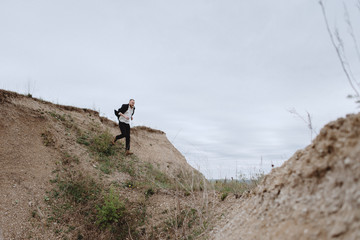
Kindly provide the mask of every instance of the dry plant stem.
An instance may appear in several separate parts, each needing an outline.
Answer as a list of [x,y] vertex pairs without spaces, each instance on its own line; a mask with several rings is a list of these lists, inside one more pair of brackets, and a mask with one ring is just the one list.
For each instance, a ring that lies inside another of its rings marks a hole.
[[311,142],[313,138],[313,134],[316,135],[317,135],[317,133],[313,127],[312,123],[312,119],[310,114],[309,112],[305,112],[307,113],[307,119],[304,119],[306,118],[302,116],[295,110],[297,109],[289,109],[291,110],[287,110],[292,114],[293,114],[299,118],[306,123],[308,128],[309,128],[310,132]]
[[[213,212],[209,210],[209,192],[206,180],[204,177],[199,178],[194,172],[191,173],[191,177],[185,177],[188,175],[183,171],[181,173],[184,177],[185,182],[183,183],[174,177],[176,186],[175,203],[175,211],[171,213],[174,217],[173,231],[174,231],[176,239],[182,237],[186,239],[187,234],[189,233],[189,229],[187,227],[187,223],[191,220],[192,208],[196,211],[199,223],[197,225],[203,227],[206,221],[211,219],[210,213]],[[186,191],[191,199],[190,203],[184,202],[180,202],[180,195],[182,190]],[[196,187],[202,187],[202,199],[199,201],[197,194]],[[179,223],[178,220],[181,219],[182,223],[180,229],[178,226]],[[197,182],[201,182],[201,186],[195,186]],[[216,205],[212,202],[212,208]],[[182,206],[180,203],[186,204]],[[213,195],[216,196],[216,193]],[[168,209],[171,210],[171,208]]]
[[346,4],[343,1],[344,12],[345,17],[345,21],[348,27],[348,32],[351,37],[352,40],[355,48],[356,54],[358,58],[358,59],[360,63],[360,53],[357,40],[355,36],[354,30],[352,24],[349,12]]
[[310,112],[307,112],[308,122],[308,128],[310,129],[311,139],[312,141],[313,137],[312,135],[314,131],[315,130],[313,130],[311,117],[309,113]]
[[[342,48],[341,43],[342,41],[339,42],[339,35],[337,38],[339,46],[336,44],[334,36],[330,28],[326,11],[323,1],[324,0],[319,0],[319,2],[325,22],[327,31],[329,35],[332,44],[336,51],[339,60],[343,70],[347,78],[350,85],[354,91],[355,93],[355,97],[359,98],[360,97],[359,92],[354,85],[353,81],[354,82],[356,83],[355,79],[352,78],[350,73],[346,66],[348,65],[350,69],[350,67],[347,63],[345,58],[344,60],[345,52],[340,48]],[[335,33],[336,34],[338,35],[337,31],[337,29]]]
[[347,66],[347,70],[350,77],[353,81],[355,83],[359,86],[359,84],[354,76],[352,72],[351,67],[347,58],[345,49],[344,44],[344,43],[341,37],[338,29],[336,28],[335,27],[334,34],[337,40],[338,44],[338,49],[339,47],[341,54],[342,52],[342,58],[345,66]]
[[127,221],[126,222],[126,223],[128,227],[128,231],[130,239],[133,240],[131,233],[130,227]]

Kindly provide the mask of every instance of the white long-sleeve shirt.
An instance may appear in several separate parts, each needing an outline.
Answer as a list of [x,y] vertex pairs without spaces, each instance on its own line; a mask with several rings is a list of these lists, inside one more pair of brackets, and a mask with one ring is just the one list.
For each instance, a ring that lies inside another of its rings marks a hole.
[[124,117],[121,115],[120,114],[119,120],[120,122],[124,122],[125,123],[130,124],[130,122],[133,112],[133,108],[132,108],[129,106],[127,111],[122,115],[124,115],[130,118],[129,119],[129,120]]

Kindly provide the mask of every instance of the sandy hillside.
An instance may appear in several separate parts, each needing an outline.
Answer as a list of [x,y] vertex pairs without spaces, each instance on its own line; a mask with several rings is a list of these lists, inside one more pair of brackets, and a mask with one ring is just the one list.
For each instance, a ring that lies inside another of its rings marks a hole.
[[326,125],[312,143],[304,149],[298,151],[280,167],[273,169],[248,199],[243,199],[233,206],[232,213],[224,224],[220,223],[218,227],[213,231],[210,238],[218,240],[231,239],[253,240],[257,239],[261,240],[268,239],[280,240],[297,239],[349,239],[353,240],[360,239],[360,113],[341,118]]
[[[181,154],[168,140],[164,132],[144,127],[136,127],[132,129],[131,147],[136,157],[130,158],[120,155],[128,163],[127,167],[133,167],[132,161],[136,161],[139,166],[148,166],[147,171],[154,175],[154,192],[144,196],[145,188],[138,173],[131,169],[127,170],[117,171],[107,169],[100,171],[100,163],[84,144],[79,144],[81,137],[92,134],[92,132],[109,132],[114,136],[120,132],[116,123],[101,117],[95,111],[67,106],[61,106],[8,91],[0,90],[0,226],[0,239],[82,239],[91,239],[84,228],[84,224],[77,223],[79,219],[86,222],[86,217],[81,211],[78,219],[74,219],[68,213],[66,222],[54,221],[51,206],[59,206],[60,202],[64,200],[51,197],[51,191],[56,188],[55,181],[59,176],[71,175],[70,181],[74,181],[84,175],[97,179],[100,190],[106,188],[111,184],[119,185],[118,191],[122,200],[129,206],[129,211],[146,211],[146,221],[141,232],[143,239],[154,239],[164,225],[161,221],[169,217],[171,206],[175,205],[174,195],[171,187],[157,188],[157,184],[170,182],[173,177],[182,174],[200,174],[189,165]],[[88,234],[98,234],[96,239],[105,239],[112,234],[108,231],[103,233],[99,231]],[[182,195],[176,200],[180,200],[185,204],[194,200]],[[121,187],[127,182],[136,182],[139,186],[133,187],[128,184],[127,188]],[[121,144],[118,140],[115,150],[120,152]],[[158,219],[157,213],[162,213],[163,219]],[[139,229],[134,227],[134,233],[139,233]],[[119,163],[115,160],[114,165]]]
[[[125,157],[123,140],[114,146],[107,144],[119,131],[117,124],[103,117],[93,110],[58,105],[0,89],[0,240],[25,239],[207,239],[277,240],[298,239],[360,239],[360,114],[350,115],[327,124],[309,146],[297,152],[280,167],[273,169],[256,188],[233,181],[224,184],[212,185],[198,172],[192,168],[168,140],[163,132],[145,127],[132,128],[131,146],[135,156]],[[107,200],[122,201],[123,207],[117,207],[117,214],[123,214],[114,221],[108,218],[98,222]]]

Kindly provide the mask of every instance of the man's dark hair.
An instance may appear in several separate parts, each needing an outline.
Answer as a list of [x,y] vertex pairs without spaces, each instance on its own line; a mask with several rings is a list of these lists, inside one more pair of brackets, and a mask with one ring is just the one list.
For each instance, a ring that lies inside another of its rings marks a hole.
[[134,99],[130,99],[129,102],[133,100],[134,102],[135,100]]

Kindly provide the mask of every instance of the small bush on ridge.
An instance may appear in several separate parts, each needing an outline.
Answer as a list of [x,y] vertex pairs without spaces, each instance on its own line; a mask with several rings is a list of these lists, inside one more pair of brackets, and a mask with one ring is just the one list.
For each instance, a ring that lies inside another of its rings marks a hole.
[[116,194],[113,188],[110,188],[110,190],[108,194],[104,196],[104,202],[102,206],[97,206],[98,213],[97,215],[97,219],[96,223],[102,227],[104,228],[108,227],[113,223],[119,222],[119,221],[122,217],[124,215],[125,207],[124,203],[122,202]]

